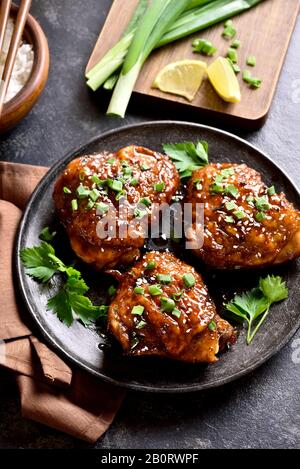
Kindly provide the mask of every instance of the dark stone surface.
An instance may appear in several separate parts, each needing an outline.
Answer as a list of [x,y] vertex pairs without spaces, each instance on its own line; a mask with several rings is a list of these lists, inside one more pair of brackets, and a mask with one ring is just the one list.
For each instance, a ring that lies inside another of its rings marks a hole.
[[[97,448],[244,448],[252,447],[273,448],[299,448],[300,436],[299,403],[300,332],[295,338],[278,354],[254,373],[236,382],[212,391],[182,396],[163,396],[129,393],[122,408],[110,429],[96,444]],[[91,96],[84,85],[83,73],[86,62],[109,8],[110,0],[90,0],[86,2],[66,0],[35,0],[33,4],[33,12],[40,21],[49,39],[52,63],[48,84],[39,102],[28,117],[15,129],[0,138],[0,160],[50,165],[62,157],[65,153],[103,131],[126,124],[154,119],[190,119],[189,115],[160,108],[147,108],[132,104],[125,120],[120,122],[104,116],[106,98],[101,95]],[[250,132],[228,129],[247,139],[272,156],[298,185],[300,165],[299,157],[300,107],[300,74],[298,56],[298,46],[300,39],[300,24],[298,21],[267,123],[260,131]],[[0,376],[0,448],[67,448],[88,447],[83,443],[32,422],[24,421],[20,415],[17,393],[14,385],[7,374],[2,372]],[[197,120],[204,123],[200,115]]]

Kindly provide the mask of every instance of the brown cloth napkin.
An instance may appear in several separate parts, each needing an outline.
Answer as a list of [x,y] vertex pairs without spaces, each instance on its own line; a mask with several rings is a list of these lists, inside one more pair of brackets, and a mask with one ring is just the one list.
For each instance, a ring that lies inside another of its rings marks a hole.
[[48,168],[0,162],[0,290],[1,294],[0,305],[0,365],[14,372],[20,393],[22,414],[23,416],[67,433],[77,438],[93,443],[107,430],[123,400],[124,392],[117,388],[103,383],[82,371],[67,364],[42,342],[32,335],[28,316],[23,305],[18,305],[13,283],[12,259],[14,238],[23,210],[29,197],[36,185],[45,173]]

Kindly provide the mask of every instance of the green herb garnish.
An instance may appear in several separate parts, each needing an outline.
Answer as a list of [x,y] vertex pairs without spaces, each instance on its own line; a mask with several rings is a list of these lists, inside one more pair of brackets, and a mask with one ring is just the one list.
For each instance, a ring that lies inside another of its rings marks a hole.
[[246,62],[248,66],[250,66],[254,67],[256,64],[256,57],[252,55],[250,55],[249,57],[248,55]]
[[238,198],[239,194],[239,191],[237,187],[232,184],[229,184],[229,185],[225,187],[225,193],[230,195],[234,197],[234,198]]
[[158,274],[156,277],[157,281],[162,284],[168,284],[172,282],[173,280],[172,276],[169,274]]
[[196,280],[193,274],[191,273],[187,273],[183,275],[182,279],[186,287],[189,288],[194,286],[196,282]]
[[122,191],[123,187],[123,185],[122,181],[119,180],[107,179],[107,183],[109,188],[115,192],[119,192]]
[[235,318],[244,320],[248,323],[247,340],[247,344],[250,344],[269,313],[270,308],[273,303],[281,301],[288,297],[288,290],[284,281],[281,276],[270,276],[270,275],[265,278],[260,278],[258,287],[240,295],[236,295],[231,302],[225,305],[225,308],[233,314]]
[[71,202],[71,205],[72,211],[77,211],[78,209],[78,203],[77,199],[73,199]]
[[136,325],[136,329],[140,329],[139,330],[144,328],[147,324],[146,321],[142,320]]
[[258,210],[262,211],[266,211],[270,209],[270,205],[267,197],[265,196],[261,196],[263,197],[256,197],[255,200],[255,205]]
[[269,196],[272,196],[276,194],[276,191],[274,186],[270,186],[272,187],[269,187],[267,191]]
[[145,197],[141,199],[140,198],[139,204],[145,205],[146,207],[150,207],[152,204],[151,199],[149,197]]
[[244,211],[240,210],[237,210],[233,212],[233,215],[239,220],[241,220],[247,217],[246,213]]
[[238,55],[236,49],[232,48],[233,47],[230,47],[227,52],[227,58],[229,58],[231,62],[235,64],[236,62],[237,64],[238,59]]
[[97,306],[93,305],[90,299],[85,296],[89,288],[81,277],[81,273],[72,267],[65,265],[55,254],[54,248],[46,242],[43,242],[38,246],[23,249],[20,253],[21,260],[26,268],[26,273],[32,277],[46,284],[56,273],[64,274],[67,278],[64,284],[57,294],[48,300],[47,306],[58,316],[61,321],[70,326],[73,322],[75,314],[85,325],[94,321],[98,318],[107,314],[107,306]]
[[40,233],[39,238],[44,241],[52,241],[56,234],[56,232],[55,231],[51,233],[49,228],[48,226],[44,228],[43,228],[41,232]]
[[144,307],[140,305],[137,305],[132,308],[131,313],[133,315],[137,315],[141,316],[142,315],[144,311]]
[[154,269],[157,265],[157,262],[155,261],[149,261],[145,268],[145,271]]
[[158,296],[162,294],[163,293],[161,289],[160,285],[152,285],[150,286],[149,287],[149,292],[151,296]]
[[138,286],[134,288],[134,292],[137,294],[141,294],[143,295],[145,291],[144,288],[143,288],[139,286]]
[[231,44],[231,48],[239,49],[238,48],[240,47],[241,43],[241,41],[237,39],[235,39]]
[[181,311],[175,307],[172,311],[172,315],[178,318],[182,317],[181,316]]
[[81,184],[77,187],[76,192],[76,194],[79,199],[83,199],[89,197],[90,193],[90,189],[87,187]]
[[255,217],[258,222],[262,222],[265,218],[265,213],[261,212],[258,212],[255,216]]
[[232,201],[229,201],[225,203],[225,206],[228,211],[231,211],[237,209],[237,207],[236,203]]
[[165,152],[174,162],[176,167],[179,172],[181,178],[186,178],[191,176],[193,171],[200,168],[205,167],[208,163],[208,143],[205,141],[199,141],[195,144],[192,142],[186,142],[171,144],[164,144],[163,148]]
[[162,192],[164,190],[165,186],[165,182],[159,182],[161,183],[157,183],[153,185],[155,191],[158,192]]
[[106,204],[102,202],[100,202],[96,204],[96,210],[101,212],[102,213],[107,213],[109,209],[109,206]]
[[235,37],[235,36],[237,32],[233,26],[233,24],[232,20],[227,20],[224,25],[224,29],[222,33],[222,36],[229,39]]
[[162,311],[169,312],[173,311],[176,305],[175,304],[174,300],[171,299],[166,297],[162,297],[160,300],[161,306]]
[[216,53],[217,49],[211,42],[205,39],[197,39],[192,42],[193,52],[205,54],[204,55],[212,56]]
[[63,192],[66,194],[71,194],[72,192],[69,188],[65,186],[63,189]]
[[113,285],[111,285],[108,289],[108,295],[110,296],[114,296],[116,293],[117,292],[117,288]]
[[208,325],[208,329],[211,331],[214,331],[216,329],[216,325],[215,321],[211,321]]

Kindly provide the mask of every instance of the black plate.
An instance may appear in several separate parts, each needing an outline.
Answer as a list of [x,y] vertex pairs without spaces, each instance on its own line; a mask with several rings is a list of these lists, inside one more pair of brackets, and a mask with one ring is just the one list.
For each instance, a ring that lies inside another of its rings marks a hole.
[[[87,329],[77,322],[70,329],[60,322],[54,314],[46,310],[46,302],[49,295],[48,288],[39,284],[28,277],[25,273],[18,256],[20,249],[38,244],[40,230],[47,225],[53,226],[57,224],[52,199],[53,184],[57,176],[72,159],[79,155],[105,150],[114,151],[130,144],[142,145],[160,151],[162,143],[189,140],[206,139],[209,143],[210,162],[223,162],[246,163],[261,173],[266,183],[284,191],[289,199],[299,210],[299,193],[285,174],[263,153],[246,142],[233,135],[210,127],[187,123],[163,121],[125,127],[103,134],[60,160],[46,175],[40,183],[31,198],[22,220],[17,238],[15,263],[18,283],[28,308],[46,340],[62,355],[94,375],[106,381],[132,389],[161,392],[184,392],[212,388],[236,379],[255,369],[269,358],[288,342],[300,325],[300,314],[298,288],[299,282],[299,262],[293,262],[275,269],[268,269],[267,273],[278,273],[284,276],[290,290],[289,299],[273,307],[269,316],[250,346],[245,344],[245,331],[241,328],[237,343],[228,351],[222,354],[218,363],[209,366],[198,364],[193,365],[154,358],[124,358],[119,346],[106,337],[101,328]],[[255,286],[259,279],[267,271],[257,271],[224,273],[208,272],[197,261],[189,256],[184,258],[193,263],[204,275],[212,295],[219,307],[224,297],[228,299],[239,289]],[[103,274],[88,272],[85,266],[79,265],[84,271],[95,299],[101,300],[101,294],[110,282]],[[59,231],[56,240],[58,252],[64,259],[71,260],[73,255],[69,250],[68,241],[63,232]]]

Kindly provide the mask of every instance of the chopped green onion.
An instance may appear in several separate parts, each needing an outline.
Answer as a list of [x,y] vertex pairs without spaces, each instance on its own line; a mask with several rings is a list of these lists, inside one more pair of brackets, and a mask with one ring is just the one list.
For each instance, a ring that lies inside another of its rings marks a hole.
[[225,203],[225,206],[228,211],[231,211],[237,209],[237,207],[236,203],[232,201],[229,201]]
[[265,217],[265,214],[262,212],[258,212],[255,216],[256,220],[259,222],[263,221]]
[[163,191],[165,187],[165,183],[164,182],[160,182],[160,183],[153,184],[155,185],[153,186],[155,191],[157,192],[161,192]]
[[227,56],[231,61],[233,63],[237,63],[238,59],[238,55],[236,49],[230,47],[227,52]]
[[172,282],[173,280],[172,276],[169,274],[158,274],[156,277],[157,281],[162,284],[168,284]]
[[107,164],[111,165],[115,163],[116,161],[116,159],[115,158],[111,158],[107,160]]
[[177,302],[180,301],[181,298],[184,292],[185,291],[181,291],[176,293],[175,292],[172,296],[172,299]]
[[87,210],[90,210],[94,207],[95,203],[93,200],[89,200],[86,207]]
[[170,312],[174,310],[175,306],[176,306],[174,300],[171,299],[166,297],[162,297],[160,300],[161,305],[161,309],[166,312]]
[[252,55],[250,55],[249,57],[248,55],[246,62],[248,66],[250,66],[254,67],[256,64],[256,57]]
[[161,289],[160,285],[152,285],[150,286],[149,287],[149,292],[151,296],[158,296],[162,294],[163,293]]
[[92,201],[96,202],[96,201],[99,197],[100,196],[100,192],[96,189],[94,189],[90,192],[89,196],[92,200]]
[[107,182],[108,186],[114,191],[116,192],[120,192],[123,188],[123,184],[122,181],[110,179],[108,179]]
[[147,325],[146,321],[142,320],[136,325],[136,329],[141,329],[143,328]]
[[237,39],[236,39],[232,42],[231,47],[237,49],[240,47],[241,43],[241,41]]
[[226,222],[229,223],[234,223],[235,220],[234,219],[232,216],[226,216],[225,219]]
[[232,184],[229,184],[229,185],[225,187],[225,193],[230,195],[234,197],[234,198],[238,198],[239,194],[239,191],[237,187]]
[[85,170],[80,170],[79,175],[79,177],[78,175],[80,181],[83,181],[85,179],[86,175]]
[[96,210],[98,211],[102,211],[100,212],[104,213],[108,212],[109,208],[110,207],[106,204],[102,202],[100,202],[96,204]]
[[227,59],[230,65],[235,73],[240,73],[241,69],[240,68],[237,64],[232,62],[228,57]]
[[139,180],[136,178],[132,178],[130,181],[130,185],[135,186],[139,184]]
[[276,194],[276,191],[274,186],[270,186],[272,187],[269,187],[267,191],[269,196],[272,196]]
[[131,350],[133,350],[138,345],[140,341],[139,341],[138,337],[134,337],[131,341]]
[[141,166],[140,167],[142,171],[146,171],[151,169],[150,168],[147,164],[141,164]]
[[215,193],[222,193],[224,189],[222,184],[215,183],[210,186],[210,192]]
[[134,288],[134,292],[137,294],[141,294],[143,295],[145,291],[144,288],[138,286]]
[[216,325],[215,321],[211,321],[208,325],[208,329],[211,331],[214,331],[216,329]]
[[94,175],[91,177],[91,181],[96,184],[100,184],[101,183],[101,179],[96,175]]
[[221,174],[222,178],[227,178],[225,179],[229,178],[229,177],[234,175],[235,173],[234,169],[232,167],[230,168],[226,168],[222,170],[221,171],[220,176]]
[[236,31],[237,32],[233,26],[233,24],[232,20],[227,20],[224,24],[224,29],[222,33],[222,36],[226,38],[232,38],[236,35]]
[[157,265],[157,262],[155,261],[150,261],[145,268],[145,271],[154,269]]
[[256,197],[255,200],[255,204],[257,209],[261,211],[266,211],[270,209],[270,205],[267,197],[265,196],[261,196],[263,197]]
[[138,208],[135,208],[133,213],[135,218],[140,218],[138,219],[142,218],[148,214],[146,210],[142,210]]
[[194,286],[196,282],[196,280],[193,274],[191,273],[187,273],[183,275],[182,279],[184,283],[187,288],[190,288]]
[[254,204],[255,199],[253,195],[251,195],[246,198],[246,199],[249,204]]
[[233,215],[239,220],[246,218],[246,216],[247,216],[245,212],[241,210],[237,210],[233,212]]
[[68,187],[64,187],[63,190],[64,193],[67,194],[71,194],[72,192]]
[[132,308],[131,313],[133,315],[140,315],[140,316],[142,315],[144,311],[144,307],[140,305],[137,305]]
[[71,202],[71,207],[73,211],[77,211],[78,209],[78,203],[77,199],[73,199]]
[[140,199],[139,204],[146,205],[144,206],[150,207],[152,204],[151,199],[148,197],[143,197],[145,198]]
[[181,311],[179,309],[175,308],[172,310],[172,315],[178,318],[180,318],[181,315]]
[[127,198],[125,197],[127,197],[127,192],[124,190],[120,191],[116,194],[115,200],[116,198],[116,201],[118,201],[123,197]]
[[252,87],[254,88],[258,88],[260,87],[262,83],[262,79],[254,77],[252,77],[251,72],[248,70],[244,70],[243,75],[243,80]]
[[108,294],[109,296],[113,296],[115,295],[117,290],[115,286],[113,285],[111,285],[108,289]]
[[214,55],[217,50],[217,48],[213,46],[213,44],[209,41],[205,39],[197,39],[192,42],[193,52],[203,53],[202,54],[210,56]]
[[77,187],[76,192],[76,194],[79,199],[83,199],[88,197],[90,195],[90,191],[88,187],[86,187],[81,184]]
[[132,174],[132,169],[128,166],[126,166],[123,170],[123,174],[129,176],[133,175]]
[[198,179],[194,181],[194,184],[196,188],[196,190],[202,190],[203,188],[203,183],[202,185],[203,180],[202,179]]

